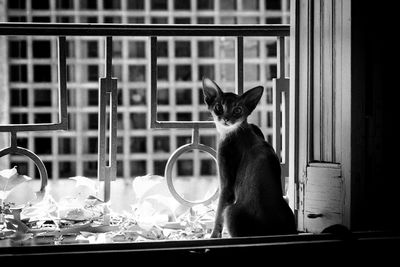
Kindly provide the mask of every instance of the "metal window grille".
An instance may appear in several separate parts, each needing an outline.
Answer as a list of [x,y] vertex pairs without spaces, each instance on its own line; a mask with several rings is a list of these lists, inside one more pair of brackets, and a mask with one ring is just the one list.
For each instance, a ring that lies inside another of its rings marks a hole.
[[[289,27],[285,25],[207,25],[125,25],[45,24],[4,23],[0,25],[0,35],[27,36],[58,36],[58,75],[59,87],[58,91],[59,103],[59,119],[57,123],[51,123],[12,125],[0,125],[0,132],[9,132],[11,137],[11,146],[0,151],[0,156],[12,153],[19,153],[32,159],[39,169],[42,185],[41,189],[44,190],[48,177],[46,167],[42,160],[33,152],[17,145],[17,134],[26,131],[48,131],[67,130],[68,124],[67,99],[67,59],[68,47],[66,37],[81,36],[104,36],[105,60],[105,77],[99,79],[98,110],[93,112],[98,114],[98,144],[97,175],[99,179],[105,181],[104,192],[104,197],[106,201],[110,199],[110,181],[115,179],[117,171],[117,129],[118,115],[117,111],[118,101],[118,80],[112,76],[113,58],[115,51],[113,47],[113,39],[117,39],[121,36],[141,36],[150,39],[150,59],[146,64],[149,70],[150,80],[150,91],[148,107],[149,124],[150,128],[181,128],[192,129],[191,143],[181,147],[172,154],[166,166],[166,176],[169,182],[171,192],[176,196],[178,200],[188,205],[195,204],[184,199],[179,199],[179,195],[174,191],[174,187],[171,181],[171,169],[180,154],[189,149],[199,149],[215,156],[215,151],[211,148],[200,143],[199,128],[214,128],[213,122],[195,121],[164,121],[158,119],[157,91],[158,66],[157,62],[158,38],[168,36],[190,37],[205,36],[232,37],[236,38],[235,53],[235,69],[236,89],[239,94],[243,93],[244,59],[244,39],[250,37],[257,37],[274,36],[278,38],[278,78],[274,80],[275,94],[275,146],[283,161],[284,176],[287,172],[287,150],[288,83],[288,79],[285,78],[284,37],[289,35]],[[110,112],[107,118],[107,108]]]

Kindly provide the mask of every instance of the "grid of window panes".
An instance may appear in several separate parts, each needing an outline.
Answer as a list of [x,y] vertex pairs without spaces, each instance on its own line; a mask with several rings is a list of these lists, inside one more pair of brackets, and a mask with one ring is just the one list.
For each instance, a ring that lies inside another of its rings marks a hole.
[[[289,23],[289,0],[135,0],[7,0],[8,21],[19,22],[108,23],[140,24],[144,23],[193,24],[240,24]],[[79,175],[97,177],[98,78],[104,76],[104,39],[97,37],[68,37],[67,63],[68,67],[68,94],[69,132],[22,132],[18,134],[18,144],[35,152],[44,162],[50,178],[56,179]],[[151,173],[163,175],[165,165],[171,153],[180,146],[191,141],[191,130],[175,129],[153,130],[147,128],[149,77],[148,61],[149,55],[149,40],[144,37],[114,37],[113,42],[113,76],[118,78],[118,89],[117,176],[127,178]],[[214,79],[226,90],[235,91],[235,39],[227,37],[199,37],[193,38],[179,37],[158,37],[158,120],[210,120],[210,116],[204,104],[201,89],[201,77],[206,76]],[[22,123],[56,122],[58,117],[57,50],[56,39],[51,37],[8,37],[9,54],[10,122],[15,124]],[[265,88],[264,96],[250,121],[259,125],[270,142],[272,141],[272,78],[276,76],[276,38],[244,38],[244,71],[245,89],[262,84]],[[189,153],[180,157],[174,171],[177,176],[215,176],[216,168],[212,158],[203,152],[194,157]],[[18,165],[20,172],[38,178],[37,169],[31,161],[22,156],[11,155],[11,166]],[[215,147],[217,140],[215,129],[201,129],[201,143]]]

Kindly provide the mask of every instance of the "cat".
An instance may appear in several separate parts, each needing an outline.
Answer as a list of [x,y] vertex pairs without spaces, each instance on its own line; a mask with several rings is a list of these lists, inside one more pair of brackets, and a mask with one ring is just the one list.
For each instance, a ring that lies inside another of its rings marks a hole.
[[247,91],[240,96],[231,92],[224,93],[214,81],[208,78],[202,78],[204,99],[213,118],[220,137],[217,147],[217,159],[219,170],[219,186],[220,194],[217,207],[214,226],[210,238],[217,238],[221,236],[225,224],[231,237],[254,236],[290,234],[298,233],[293,212],[283,197],[281,185],[281,172],[279,160],[273,148],[264,138],[262,131],[255,125],[247,123],[247,118],[256,107],[263,93],[263,86],[258,86]]

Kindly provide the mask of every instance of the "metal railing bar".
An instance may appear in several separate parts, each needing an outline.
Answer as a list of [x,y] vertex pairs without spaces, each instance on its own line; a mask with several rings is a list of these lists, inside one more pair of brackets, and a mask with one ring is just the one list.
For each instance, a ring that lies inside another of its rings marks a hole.
[[244,55],[243,46],[243,36],[238,36],[236,39],[236,62],[235,66],[236,70],[236,92],[239,96],[243,93],[243,71],[244,73],[243,62]]
[[221,25],[216,24],[210,25],[189,25],[151,24],[138,25],[128,24],[98,24],[78,23],[74,24],[62,23],[12,23],[4,22],[0,24],[0,35],[34,35],[47,36],[51,35],[56,36],[60,35],[77,36],[168,36],[259,36],[289,36],[291,26],[283,24],[273,24],[255,25],[251,24],[245,25],[231,25],[227,24]]
[[66,36],[62,36],[58,38],[58,56],[59,60],[58,67],[59,91],[59,119],[60,122],[64,127],[61,129],[66,130],[68,129],[68,123],[67,100],[67,81],[66,77],[67,73],[66,54]]
[[188,129],[197,127],[200,128],[215,128],[215,123],[211,121],[157,121],[153,122],[153,128],[175,128]]
[[280,78],[285,78],[285,42],[285,38],[283,37],[278,37],[277,40],[277,56],[278,60],[277,77]]
[[148,69],[150,69],[150,96],[149,101],[153,100],[156,103],[149,103],[149,109],[150,119],[149,128],[156,128],[158,123],[157,120],[157,37],[152,36],[154,37],[150,37],[150,59],[149,63],[150,65]]

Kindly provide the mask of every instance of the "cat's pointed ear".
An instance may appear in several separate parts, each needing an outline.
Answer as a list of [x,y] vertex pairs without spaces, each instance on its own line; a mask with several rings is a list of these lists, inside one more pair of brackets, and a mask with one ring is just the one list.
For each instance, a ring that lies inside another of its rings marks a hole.
[[218,96],[222,94],[222,91],[216,83],[212,80],[208,78],[204,77],[203,76],[202,83],[203,87],[204,99],[205,103],[210,106],[215,100]]
[[263,87],[261,86],[257,86],[245,92],[241,97],[241,98],[249,112],[249,114],[255,109],[257,105],[260,100],[263,93]]

